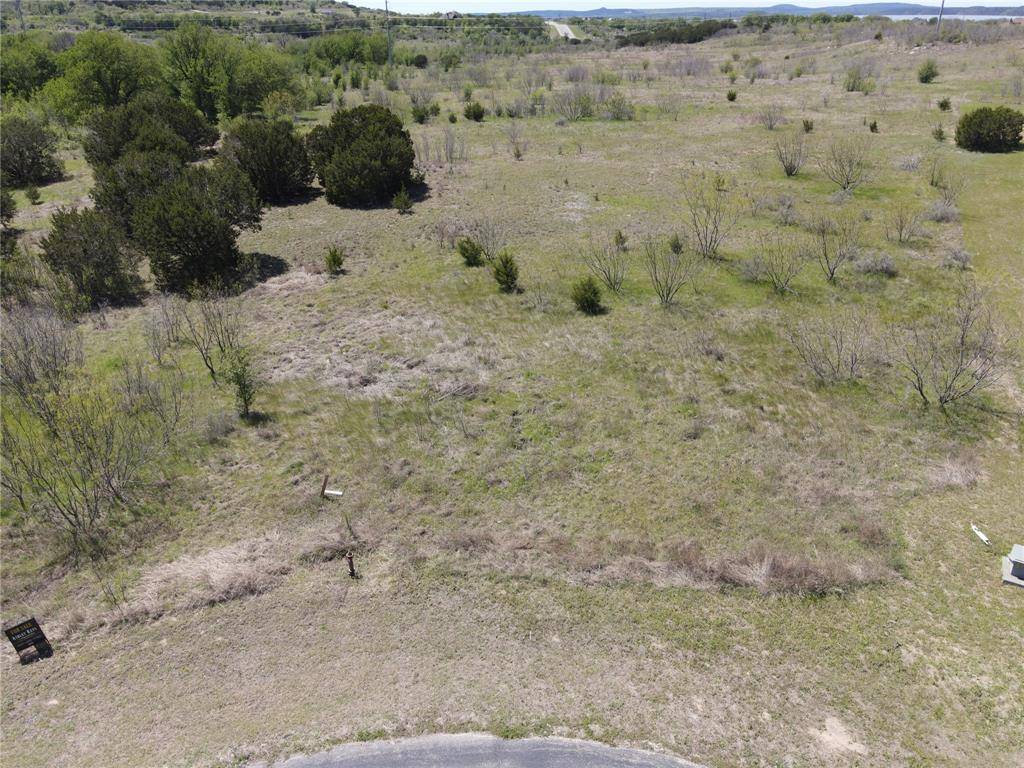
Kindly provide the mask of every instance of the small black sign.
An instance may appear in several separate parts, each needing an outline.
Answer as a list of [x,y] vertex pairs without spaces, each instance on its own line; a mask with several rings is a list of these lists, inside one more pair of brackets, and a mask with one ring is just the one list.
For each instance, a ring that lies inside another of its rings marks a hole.
[[21,658],[22,664],[40,658],[47,658],[53,655],[52,647],[35,618],[33,617],[26,620],[5,628],[4,632]]

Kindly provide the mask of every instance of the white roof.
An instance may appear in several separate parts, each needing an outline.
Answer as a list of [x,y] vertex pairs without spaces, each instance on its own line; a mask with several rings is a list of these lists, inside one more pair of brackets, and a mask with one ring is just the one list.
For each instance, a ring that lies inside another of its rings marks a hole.
[[1024,545],[1018,544],[1014,544],[1009,555],[1010,560],[1017,563],[1024,563]]

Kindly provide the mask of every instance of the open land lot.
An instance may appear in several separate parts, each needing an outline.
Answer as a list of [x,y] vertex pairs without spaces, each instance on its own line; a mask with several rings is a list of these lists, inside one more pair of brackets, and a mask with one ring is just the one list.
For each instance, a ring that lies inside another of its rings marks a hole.
[[[823,386],[802,364],[786,333],[798,323],[846,311],[873,328],[881,350],[893,324],[943,311],[967,276],[989,291],[1014,353],[1024,330],[1024,156],[970,154],[930,135],[973,105],[1021,102],[1005,90],[1024,63],[1022,40],[913,50],[891,41],[769,32],[657,49],[581,50],[488,59],[433,80],[443,117],[411,128],[429,187],[410,214],[333,207],[322,197],[265,211],[260,231],[243,235],[241,249],[283,259],[288,269],[241,296],[270,383],[258,426],[231,422],[231,397],[206,385],[200,362],[181,350],[195,393],[194,433],[153,495],[137,548],[117,564],[128,601],[116,610],[102,603],[88,574],[64,572],[9,530],[4,541],[5,611],[43,614],[60,650],[52,660],[22,668],[3,656],[4,764],[26,766],[233,765],[350,740],[464,730],[582,737],[663,749],[707,765],[1012,766],[1024,762],[1024,598],[999,584],[999,556],[1022,537],[1022,375],[1015,362],[973,406],[926,410],[895,370],[881,362],[864,381]],[[891,257],[894,277],[847,268],[833,285],[809,262],[783,296],[744,274],[761,235],[822,212],[841,210],[861,220],[864,252]],[[721,174],[738,221],[721,249],[671,308],[659,307],[642,264],[644,237],[686,232],[685,186],[700,173]],[[511,157],[506,118],[461,119],[463,82],[486,107],[513,101],[537,72],[559,91],[573,66],[612,84],[634,107],[634,120],[559,121],[554,112],[518,120],[527,146],[520,161]],[[837,138],[855,135],[870,143],[870,179],[842,200],[812,158],[793,179],[776,162],[772,144],[807,118],[813,159]],[[631,264],[619,295],[605,291],[606,314],[586,317],[568,299],[588,243],[603,240],[623,232]],[[519,264],[522,294],[499,294],[488,269],[467,269],[449,239],[459,225],[496,222]],[[100,373],[137,348],[153,301],[84,319],[88,363]],[[934,157],[965,179],[956,222],[925,221],[908,243],[885,237],[895,206],[925,210],[938,198],[927,173]],[[43,206],[21,206],[15,224],[31,239],[46,230],[48,206],[86,198],[90,169],[69,144],[69,180],[43,189]],[[772,558],[804,558],[828,588],[793,591],[770,565]],[[878,87],[869,95],[842,89],[843,72],[852,60],[870,60]],[[730,85],[718,67],[759,57],[768,76]],[[465,156],[449,166],[439,154],[449,109]],[[202,599],[239,574],[253,587],[239,599]],[[343,276],[325,275],[322,254],[336,244],[349,254]],[[925,54],[940,62],[941,76],[925,86],[914,76]],[[361,579],[351,581],[335,549],[354,545]],[[944,265],[956,246],[974,256],[967,274]],[[346,493],[339,502],[318,498],[323,474]],[[786,123],[768,131],[759,116],[777,104]],[[989,551],[969,531],[973,521],[995,544]],[[304,115],[304,128],[330,116],[327,107]]]

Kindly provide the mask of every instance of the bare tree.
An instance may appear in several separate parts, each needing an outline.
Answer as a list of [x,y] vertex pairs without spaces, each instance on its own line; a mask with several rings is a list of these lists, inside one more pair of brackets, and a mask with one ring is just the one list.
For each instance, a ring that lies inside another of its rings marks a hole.
[[692,284],[698,275],[701,258],[691,250],[686,248],[680,249],[678,253],[666,243],[657,238],[647,238],[643,243],[643,258],[652,286],[662,306],[672,305],[679,290],[688,283]]
[[942,202],[948,205],[955,205],[966,184],[964,176],[955,169],[950,167],[939,155],[933,155],[928,164],[928,178],[930,186],[939,190]]
[[811,220],[808,227],[811,233],[813,245],[812,251],[827,280],[835,283],[837,271],[846,263],[855,259],[859,251],[860,223],[853,214],[846,213],[833,218],[823,213]]
[[869,155],[870,145],[865,139],[850,137],[849,138],[832,140],[819,160],[819,165],[824,175],[836,184],[844,192],[849,192],[866,181],[869,171]]
[[754,279],[768,281],[777,293],[782,294],[789,292],[791,283],[802,269],[809,256],[809,247],[796,236],[790,233],[776,231],[760,238],[759,248],[750,262],[751,275]]
[[599,244],[589,244],[582,257],[583,262],[613,293],[619,293],[627,271],[629,261],[626,250],[620,248],[610,240],[606,240]]
[[922,212],[903,202],[897,202],[890,206],[886,215],[885,226],[885,239],[902,244],[907,243],[921,235]]
[[521,122],[517,119],[513,119],[508,126],[505,131],[511,154],[515,160],[521,160],[523,157],[528,147],[528,143],[525,139]]
[[786,336],[804,364],[816,378],[826,383],[832,383],[859,378],[870,346],[871,335],[866,329],[864,318],[855,314],[834,310],[821,319],[804,321],[789,329]]
[[782,166],[787,177],[792,177],[798,174],[805,162],[807,144],[802,132],[793,132],[776,139],[774,147],[776,156]]
[[687,210],[686,222],[695,250],[705,258],[712,259],[718,257],[720,247],[729,235],[736,221],[736,210],[730,198],[724,180],[719,177],[709,180],[703,177],[684,184],[683,195]]
[[42,308],[19,308],[7,314],[2,323],[2,345],[0,355],[3,390],[6,396],[13,396],[21,408],[34,414],[51,431],[59,400],[64,396],[68,383],[82,364],[83,358],[81,334],[76,327],[51,310]]
[[769,104],[761,109],[758,113],[758,120],[762,126],[771,131],[783,123],[783,111],[781,106],[777,104]]
[[464,141],[451,126],[447,126],[443,129],[442,140],[442,145],[444,156],[444,161],[450,175],[454,171],[455,165],[459,162],[465,161],[467,156]]
[[487,261],[493,261],[508,246],[508,233],[506,227],[494,218],[477,219],[468,227],[469,235],[480,247]]
[[153,358],[158,365],[163,365],[167,350],[181,340],[181,331],[183,320],[182,300],[171,294],[160,294],[148,313],[145,320],[144,334],[147,346]]
[[234,351],[240,347],[243,324],[243,315],[240,300],[215,293],[208,293],[193,300],[182,309],[182,333],[185,342],[197,351],[213,382],[218,384],[218,368],[224,363],[229,361]]
[[1003,363],[1004,349],[984,294],[974,283],[966,282],[960,287],[954,306],[947,312],[922,322],[911,325],[895,336],[897,340],[892,355],[893,361],[927,407],[934,399],[942,408],[987,389],[998,381]]
[[594,115],[595,99],[592,89],[585,85],[577,84],[568,90],[555,92],[552,97],[552,105],[555,111],[568,121],[577,121]]
[[[59,535],[75,558],[86,557],[103,583],[99,565],[107,557],[115,522],[134,508],[144,484],[177,435],[184,416],[186,389],[173,370],[157,378],[141,364],[126,364],[112,383],[79,373],[69,377],[60,397],[53,398],[52,409],[45,414],[23,407],[8,409],[2,427],[4,469],[2,482],[5,492],[32,521]],[[43,439],[39,432],[44,423],[49,434]]]

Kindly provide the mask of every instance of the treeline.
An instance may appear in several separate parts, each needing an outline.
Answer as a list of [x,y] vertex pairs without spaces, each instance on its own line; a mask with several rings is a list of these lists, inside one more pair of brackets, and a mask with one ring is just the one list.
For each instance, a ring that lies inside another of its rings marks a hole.
[[755,29],[766,31],[774,26],[783,26],[788,25],[793,26],[801,24],[826,24],[851,22],[856,18],[852,13],[834,15],[820,12],[808,15],[780,14],[768,14],[752,13],[744,16],[740,23],[741,29]]
[[627,34],[617,39],[617,47],[624,47],[631,46],[640,47],[663,44],[697,43],[709,38],[723,30],[736,28],[736,24],[730,20],[706,20],[697,23],[681,22],[663,25],[644,31]]

